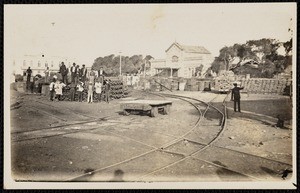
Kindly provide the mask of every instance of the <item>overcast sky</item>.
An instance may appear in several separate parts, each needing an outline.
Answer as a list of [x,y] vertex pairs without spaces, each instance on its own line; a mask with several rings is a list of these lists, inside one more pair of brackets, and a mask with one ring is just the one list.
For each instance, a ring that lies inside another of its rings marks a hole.
[[295,23],[295,3],[283,4],[260,4],[167,4],[153,5],[141,4],[135,5],[131,4],[121,5],[38,5],[5,5],[4,19],[5,57],[10,58],[27,54],[40,54],[73,57],[86,64],[90,67],[96,57],[117,54],[121,51],[122,55],[149,54],[156,58],[164,58],[166,49],[176,40],[180,44],[188,45],[203,46],[209,50],[214,56],[218,55],[220,48],[238,43],[244,43],[248,40],[267,38],[274,38],[280,41],[288,41],[291,35],[287,28],[292,27],[291,17]]

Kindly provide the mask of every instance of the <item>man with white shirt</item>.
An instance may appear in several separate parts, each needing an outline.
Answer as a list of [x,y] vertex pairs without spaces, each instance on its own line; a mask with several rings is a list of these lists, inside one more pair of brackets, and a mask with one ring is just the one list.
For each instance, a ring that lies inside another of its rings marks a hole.
[[74,62],[73,65],[70,69],[71,73],[71,82],[74,83],[75,83],[75,79],[77,71],[76,65]]

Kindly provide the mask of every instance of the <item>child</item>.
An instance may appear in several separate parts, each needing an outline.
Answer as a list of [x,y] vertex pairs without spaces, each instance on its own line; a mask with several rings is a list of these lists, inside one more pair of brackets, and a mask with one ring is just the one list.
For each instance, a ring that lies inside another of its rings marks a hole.
[[102,90],[102,85],[100,81],[99,76],[95,84],[95,90],[97,95],[98,101],[99,102],[101,102],[101,98],[102,94],[101,96]]
[[95,73],[92,69],[89,74],[89,81],[93,83],[91,84],[94,84],[95,77]]
[[53,80],[50,84],[49,86],[50,88],[50,99],[52,102],[55,94],[55,81],[56,81],[54,78]]
[[59,102],[61,99],[62,91],[63,87],[67,86],[59,80],[56,82],[55,88],[56,96],[56,97],[58,100]]
[[83,81],[82,83],[80,79],[76,87],[77,89],[78,97],[78,101],[81,102],[82,102],[82,93],[84,89],[83,85]]
[[88,97],[87,102],[89,103],[93,103],[93,94],[94,86],[92,82],[89,82],[88,87]]

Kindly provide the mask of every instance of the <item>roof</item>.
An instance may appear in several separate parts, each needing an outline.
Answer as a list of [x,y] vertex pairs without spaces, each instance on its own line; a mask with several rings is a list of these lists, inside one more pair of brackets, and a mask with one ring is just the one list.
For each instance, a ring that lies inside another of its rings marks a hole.
[[211,54],[207,49],[202,46],[196,46],[182,45],[176,42],[174,42],[166,51],[166,52],[174,45],[181,49],[182,51],[190,53],[198,53],[207,54]]

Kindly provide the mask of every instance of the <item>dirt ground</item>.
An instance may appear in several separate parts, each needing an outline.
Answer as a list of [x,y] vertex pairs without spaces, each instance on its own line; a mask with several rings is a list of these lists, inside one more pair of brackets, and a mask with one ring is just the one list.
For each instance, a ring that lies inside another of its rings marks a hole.
[[[170,147],[166,150],[179,153],[172,154],[161,151],[151,151],[177,138],[185,133],[194,125],[198,118],[194,107],[181,100],[166,98],[173,101],[170,115],[162,115],[152,118],[145,114],[133,114],[129,116],[123,116],[120,107],[120,101],[136,99],[161,99],[161,97],[133,90],[128,98],[112,101],[108,104],[104,102],[99,103],[73,102],[67,101],[53,102],[44,96],[20,93],[11,89],[11,129],[12,171],[14,179],[18,180],[49,181],[64,181],[89,172],[93,174],[75,179],[81,181],[116,181],[116,171],[122,170],[121,181],[230,181],[281,180],[282,170],[291,169],[292,161],[292,147],[293,129],[291,124],[292,116],[292,106],[289,98],[277,95],[242,94],[241,105],[242,113],[233,112],[233,102],[226,100],[228,116],[225,129],[214,145],[193,157],[181,158],[186,154],[193,151],[202,145],[187,143],[182,145]],[[172,93],[197,98],[208,102],[213,99],[212,104],[219,108],[223,107],[222,102],[226,95],[217,96],[213,93],[205,92],[178,92]],[[204,143],[210,138],[216,127],[209,124],[211,120],[206,120],[204,129],[193,134],[192,138]],[[278,115],[284,119],[285,127],[281,128],[275,127]],[[262,159],[257,159],[250,155],[254,155],[282,162],[282,164],[275,164]],[[234,154],[230,149],[244,152],[243,156]],[[177,163],[165,168],[164,166],[177,161]],[[148,155],[138,157],[148,151]],[[87,122],[80,125],[75,123]],[[54,129],[46,129],[50,126]],[[132,159],[135,155],[138,159]]]

